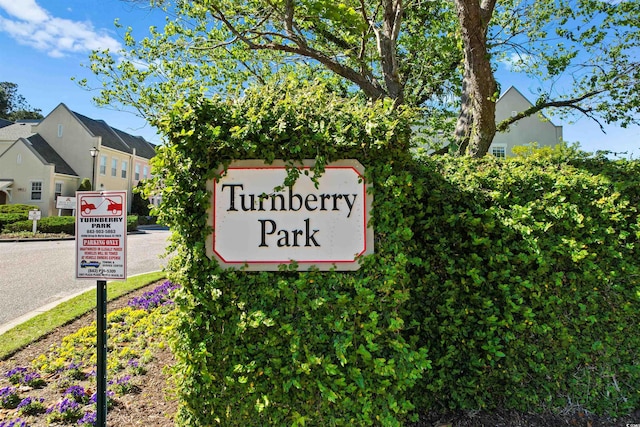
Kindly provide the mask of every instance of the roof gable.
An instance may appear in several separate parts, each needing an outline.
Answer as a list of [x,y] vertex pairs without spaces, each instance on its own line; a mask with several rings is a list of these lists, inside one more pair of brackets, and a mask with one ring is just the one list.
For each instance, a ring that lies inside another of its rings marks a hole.
[[78,113],[72,112],[85,127],[90,131],[93,136],[100,136],[102,145],[119,151],[131,154],[132,152],[131,147],[129,147],[107,123],[102,120],[95,120]]
[[0,141],[9,141],[13,142],[21,138],[25,138],[30,136],[34,134],[31,123],[17,122],[19,123],[11,123],[7,126],[0,128]]
[[78,175],[68,164],[38,133],[27,138],[21,138],[21,140],[35,152],[45,163],[54,164],[54,172],[67,175],[78,176]]

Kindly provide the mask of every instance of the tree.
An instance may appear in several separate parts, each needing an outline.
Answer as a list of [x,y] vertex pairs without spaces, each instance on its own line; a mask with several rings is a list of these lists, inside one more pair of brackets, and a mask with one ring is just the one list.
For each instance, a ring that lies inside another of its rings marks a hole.
[[93,189],[91,181],[89,178],[83,178],[77,190],[78,191],[92,191]]
[[143,197],[143,189],[144,185],[143,182],[139,182],[133,192],[133,195],[131,207],[131,213],[136,214],[140,216],[148,216],[150,211],[150,204],[149,200]]
[[[93,52],[91,68],[104,81],[99,103],[133,106],[152,122],[158,112],[185,94],[194,91],[238,94],[249,84],[269,84],[289,73],[296,73],[301,79],[320,78],[331,81],[349,97],[359,93],[370,99],[391,98],[395,103],[423,109],[424,117],[442,127],[449,122],[440,119],[458,114],[454,135],[458,153],[480,156],[486,153],[496,131],[505,131],[513,121],[550,108],[581,113],[595,120],[626,125],[638,122],[639,103],[635,95],[640,87],[640,68],[636,51],[640,42],[638,15],[640,6],[633,0],[611,2],[603,0],[453,0],[408,0],[350,0],[339,2],[331,0],[283,0],[261,1],[214,0],[182,1],[152,0],[151,5],[167,10],[167,24],[162,32],[152,27],[150,36],[137,42],[129,29],[125,32],[126,49],[120,58],[109,52]],[[495,127],[495,102],[499,93],[494,70],[506,61],[518,70],[540,81],[539,96],[535,108],[522,112]]]
[[12,121],[28,119],[41,119],[43,116],[40,109],[34,109],[30,107],[23,96],[18,93],[18,84],[7,82],[0,82],[0,117]]

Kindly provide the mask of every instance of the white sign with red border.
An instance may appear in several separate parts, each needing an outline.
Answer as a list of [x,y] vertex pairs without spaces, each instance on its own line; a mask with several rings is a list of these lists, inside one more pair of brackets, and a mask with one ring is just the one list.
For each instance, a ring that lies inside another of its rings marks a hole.
[[81,279],[115,280],[126,279],[126,240],[127,236],[126,199],[126,191],[102,191],[100,192],[76,192],[76,199],[76,278]]
[[215,257],[223,267],[259,271],[277,271],[280,265],[296,261],[299,270],[306,270],[313,266],[321,270],[357,270],[360,266],[358,258],[363,255],[373,253],[373,230],[368,224],[372,200],[364,176],[364,168],[357,160],[343,160],[327,165],[316,186],[309,175],[313,162],[309,160],[297,168],[302,172],[292,187],[282,187],[288,173],[283,161],[266,164],[260,160],[244,160],[231,163],[221,179],[208,181],[209,189],[212,193],[212,204],[209,213],[209,221],[214,231],[207,244],[207,252],[210,257]]

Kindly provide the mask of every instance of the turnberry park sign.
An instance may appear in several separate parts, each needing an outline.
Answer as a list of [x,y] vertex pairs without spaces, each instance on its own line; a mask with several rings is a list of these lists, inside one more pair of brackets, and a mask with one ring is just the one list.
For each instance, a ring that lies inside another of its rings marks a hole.
[[327,165],[323,174],[317,180],[317,187],[307,173],[314,164],[308,160],[298,167],[301,172],[294,185],[282,188],[288,172],[283,162],[265,163],[259,160],[244,160],[232,163],[221,178],[209,182],[209,189],[212,193],[212,205],[209,211],[209,219],[214,231],[207,244],[208,255],[216,258],[223,267],[260,271],[278,270],[278,265],[296,262],[299,270],[306,270],[313,266],[321,270],[357,270],[359,266],[358,257],[373,252],[373,229],[368,226],[372,197],[367,191],[368,186],[364,181],[364,168],[357,160],[343,160]]

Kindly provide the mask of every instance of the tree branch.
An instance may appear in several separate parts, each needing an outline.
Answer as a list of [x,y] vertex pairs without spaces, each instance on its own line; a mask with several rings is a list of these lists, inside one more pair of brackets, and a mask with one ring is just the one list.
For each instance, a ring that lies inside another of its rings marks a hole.
[[605,92],[605,90],[603,89],[589,92],[579,97],[567,100],[551,101],[539,103],[499,123],[495,129],[499,132],[504,132],[508,130],[510,125],[526,117],[528,117],[541,111],[547,108],[571,108],[579,111],[596,122],[603,131],[604,129],[603,125],[595,117],[592,113],[593,108],[586,108],[579,105],[579,102]]

